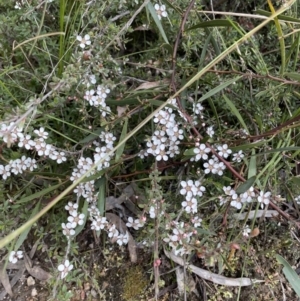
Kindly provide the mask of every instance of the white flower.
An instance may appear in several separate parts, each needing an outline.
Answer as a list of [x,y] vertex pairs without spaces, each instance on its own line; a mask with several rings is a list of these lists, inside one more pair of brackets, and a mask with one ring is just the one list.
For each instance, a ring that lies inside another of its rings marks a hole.
[[223,170],[227,169],[226,168],[225,164],[222,162],[218,162],[217,164],[217,161],[215,165],[216,173],[217,174],[220,176],[224,175],[223,174]]
[[151,138],[153,142],[154,145],[159,146],[162,144],[166,144],[164,143],[166,142],[168,138],[166,136],[166,132],[164,131],[157,131],[159,130],[155,131],[152,137]]
[[24,136],[20,137],[18,145],[20,147],[24,147],[28,150],[32,148],[34,145],[35,147],[35,143],[32,139],[31,141],[31,136],[29,135]]
[[200,104],[202,103],[194,103],[193,107],[193,111],[194,113],[199,115],[204,109],[204,107]]
[[69,203],[65,206],[65,209],[69,211],[70,215],[73,211],[77,212],[78,206],[79,205],[75,203],[75,204],[71,202],[67,202]]
[[202,226],[201,225],[202,219],[197,216],[193,217],[195,218],[192,218],[191,222],[192,222],[195,228]]
[[201,144],[195,148],[193,149],[195,150],[193,150],[196,155],[195,157],[195,161],[199,161],[201,159],[206,160],[208,159],[208,155],[207,154],[211,151],[210,148],[206,147],[206,145],[205,144]]
[[181,191],[180,189],[180,194],[186,196],[186,199],[191,199],[193,195],[193,193],[192,189],[194,186],[193,181],[191,180],[187,180],[189,181],[181,181],[180,184],[182,187]]
[[11,172],[16,175],[24,173],[23,172],[23,167],[22,163],[20,159],[17,159],[15,160],[9,163],[11,163]]
[[21,9],[22,5],[24,4],[23,1],[16,1],[14,8],[17,9]]
[[184,235],[184,232],[180,229],[175,228],[174,230],[173,228],[173,234],[171,237],[170,235],[170,239],[174,242],[178,242],[182,244],[182,239]]
[[67,276],[68,272],[72,270],[74,265],[70,264],[69,260],[65,260],[65,262],[64,263],[59,265],[58,268],[58,269],[61,273],[61,279],[65,278]]
[[23,251],[11,251],[9,257],[9,261],[12,263],[17,263],[18,260],[22,258],[23,258]]
[[205,165],[203,165],[205,169],[204,171],[206,175],[207,174],[211,172],[211,173],[216,174],[217,172],[216,166],[217,167],[218,167],[218,163],[217,163],[212,159],[211,159],[207,162],[203,164]]
[[255,196],[254,188],[251,186],[247,191],[242,194],[240,194],[240,197],[243,203],[246,202],[250,203]]
[[127,230],[125,235],[121,234],[117,237],[117,242],[120,246],[123,245],[127,244],[129,239],[129,236]]
[[98,85],[97,88],[97,92],[96,92],[99,97],[100,95],[100,98],[105,99],[110,92],[110,88],[109,90],[107,87],[100,85]]
[[177,140],[182,140],[184,139],[183,130],[178,128],[178,125],[173,124],[175,125],[169,128],[168,127],[166,132],[169,137],[170,140],[174,142],[179,141]]
[[94,84],[92,85],[96,84],[96,76],[94,74],[90,74],[85,81],[85,83],[88,89],[92,84]]
[[156,216],[156,211],[154,206],[151,206],[149,210],[150,218],[155,218]]
[[5,165],[7,166],[0,165],[0,175],[2,175],[2,177],[5,181],[11,174],[10,169],[11,171],[11,165]]
[[241,209],[242,207],[242,203],[240,198],[236,195],[236,194],[232,196],[232,201],[231,199],[230,205],[238,209]]
[[109,229],[108,237],[111,238],[115,238],[119,236],[119,232],[116,228],[115,224],[113,224]]
[[75,231],[72,227],[71,223],[66,223],[68,224],[62,223],[63,233],[64,235],[68,237],[68,236],[72,236],[75,235]]
[[166,153],[165,146],[166,145],[161,144],[160,146],[159,144],[155,151],[155,156],[157,161],[161,161],[162,160],[167,161],[168,159],[168,157]]
[[154,117],[153,121],[156,123],[160,123],[162,125],[166,125],[167,123],[167,122],[169,115],[165,110],[160,110]]
[[243,153],[241,149],[238,153],[234,153],[233,156],[232,160],[234,161],[241,162],[245,155]]
[[105,228],[106,227],[108,223],[106,219],[106,217],[96,216],[95,216],[92,222],[91,229],[98,231]]
[[68,217],[68,221],[71,225],[71,228],[76,228],[77,225],[82,225],[84,222],[85,215],[83,213],[79,214],[78,213],[77,211],[73,211],[69,214],[72,214]]
[[84,37],[82,37],[78,35],[77,38],[77,39],[80,43],[79,47],[80,46],[83,49],[88,45],[92,44],[91,43],[90,37],[87,33]]
[[[108,132],[102,132],[99,136],[99,137],[101,141],[106,143],[106,147],[109,149],[112,149],[113,148],[113,144],[116,140],[116,138],[112,133]],[[106,152],[104,147],[104,149],[100,150],[103,152]]]
[[1,124],[0,135],[0,137],[3,137],[3,141],[8,144],[12,144],[17,141],[20,135],[19,134],[21,133],[22,129],[18,127],[15,123],[12,122],[8,125],[4,124]]
[[210,127],[208,127],[206,131],[207,134],[212,138],[215,132],[214,131],[212,126]]
[[52,151],[50,157],[51,159],[55,161],[59,164],[60,164],[66,161],[68,159],[65,156],[65,152]]
[[188,214],[189,213],[196,213],[197,211],[197,200],[196,198],[192,198],[192,199],[184,201],[183,203],[182,201],[182,206]]
[[257,199],[258,201],[258,202],[262,204],[261,206],[263,207],[263,204],[268,205],[270,201],[271,192],[266,192],[265,194],[262,190],[260,193],[260,194]]
[[36,165],[36,160],[34,159],[30,159],[32,158],[28,157],[25,162],[25,165],[26,163],[28,169],[31,171],[32,171],[38,167],[37,163]]
[[194,196],[198,196],[201,197],[206,190],[207,189],[203,186],[201,186],[201,182],[199,181],[195,181],[194,186],[192,189]]
[[126,224],[127,227],[132,227],[136,230],[137,230],[142,227],[143,227],[144,223],[139,219],[132,220],[134,219],[131,216],[130,218],[129,216],[128,221]]
[[159,21],[160,19],[161,21],[161,17],[167,17],[166,6],[164,5],[155,4],[155,6],[154,7],[157,13]]
[[89,214],[90,212],[90,217],[96,217],[100,216],[100,212],[98,208],[94,205],[92,205],[88,208]]
[[92,89],[90,90],[85,91],[85,95],[82,97],[86,100],[89,101],[90,105],[94,105],[93,99],[95,92],[96,91]]
[[38,130],[34,130],[34,133],[41,138],[46,139],[48,138],[48,132],[45,131],[44,127],[42,127]]
[[230,188],[232,187],[230,186],[225,187],[224,185],[223,189],[224,193],[229,196],[231,196],[235,194],[236,194],[234,189]]
[[228,150],[228,146],[229,145],[225,144],[221,146],[219,146],[217,147],[219,156],[226,158],[233,152],[229,149]]
[[245,237],[248,237],[251,231],[251,230],[248,225],[246,225],[243,230],[243,234],[241,234]]

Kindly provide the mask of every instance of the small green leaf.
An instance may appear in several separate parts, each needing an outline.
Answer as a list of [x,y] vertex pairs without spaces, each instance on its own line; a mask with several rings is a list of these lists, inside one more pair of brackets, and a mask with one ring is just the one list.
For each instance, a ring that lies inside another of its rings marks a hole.
[[256,179],[256,176],[252,176],[252,177],[247,180],[247,181],[243,183],[236,189],[236,193],[239,194],[241,194],[245,192],[252,186],[253,186],[254,183]]
[[193,149],[186,149],[184,152],[184,156],[195,156],[195,154],[194,149],[196,148],[191,148]]
[[298,296],[300,297],[300,281],[299,277],[296,272],[295,272],[287,261],[281,256],[277,254],[276,257],[277,261],[282,264],[284,265],[283,272],[290,284]]

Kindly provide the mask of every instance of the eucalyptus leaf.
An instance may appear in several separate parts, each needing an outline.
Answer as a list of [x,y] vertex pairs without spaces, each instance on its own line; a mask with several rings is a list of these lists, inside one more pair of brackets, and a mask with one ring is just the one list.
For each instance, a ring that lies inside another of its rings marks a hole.
[[241,194],[245,192],[251,187],[252,187],[255,182],[256,178],[257,177],[253,176],[246,181],[240,185],[239,186],[236,190],[237,195],[238,194]]

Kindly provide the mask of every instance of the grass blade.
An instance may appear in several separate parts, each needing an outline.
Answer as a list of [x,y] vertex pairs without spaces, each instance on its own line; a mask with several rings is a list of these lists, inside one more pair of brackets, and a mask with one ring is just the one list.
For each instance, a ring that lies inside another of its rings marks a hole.
[[225,100],[231,111],[237,118],[244,129],[249,133],[248,126],[247,128],[246,124],[243,119],[239,112],[231,100],[225,95],[223,95],[223,97]]
[[158,18],[157,12],[156,11],[154,7],[150,1],[147,5],[147,7],[149,11],[152,16],[153,19],[157,26],[162,37],[167,44],[169,44],[169,42],[162,26],[161,22]]

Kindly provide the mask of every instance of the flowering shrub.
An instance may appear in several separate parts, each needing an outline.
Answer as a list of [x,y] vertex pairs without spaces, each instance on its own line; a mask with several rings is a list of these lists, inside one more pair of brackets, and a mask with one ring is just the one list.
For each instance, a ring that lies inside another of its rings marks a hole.
[[[105,232],[110,243],[120,246],[129,245],[135,239],[150,245],[156,240],[179,256],[195,253],[208,262],[217,245],[218,253],[229,247],[231,242],[215,243],[215,230],[218,226],[212,216],[223,217],[226,226],[228,213],[229,225],[235,213],[266,207],[280,199],[275,188],[268,161],[277,162],[271,155],[269,141],[265,140],[260,145],[258,130],[268,134],[281,114],[273,102],[274,116],[265,114],[265,102],[254,108],[240,100],[239,94],[245,93],[242,76],[235,79],[234,71],[229,78],[207,72],[200,83],[187,85],[185,93],[177,93],[172,84],[166,88],[165,82],[177,81],[175,85],[185,86],[184,78],[191,77],[194,72],[189,71],[196,63],[193,53],[207,45],[205,35],[193,31],[191,38],[184,38],[181,47],[187,54],[177,57],[178,66],[190,61],[189,68],[176,69],[160,38],[154,37],[138,45],[139,55],[134,50],[129,33],[136,39],[141,28],[135,25],[146,21],[146,11],[152,13],[153,19],[148,19],[152,31],[161,36],[166,44],[177,39],[174,28],[179,26],[177,11],[162,4],[141,4],[145,11],[135,17],[136,24],[124,13],[118,13],[120,9],[139,9],[134,3],[113,2],[104,9],[98,1],[70,6],[70,24],[56,1],[16,1],[14,8],[20,21],[26,17],[25,31],[35,24],[35,9],[42,7],[64,32],[52,40],[51,22],[45,20],[41,12],[37,11],[42,31],[40,37],[42,41],[31,42],[29,35],[23,49],[15,47],[16,63],[29,61],[24,70],[17,65],[10,69],[11,62],[8,57],[4,63],[3,94],[2,105],[7,101],[11,107],[1,110],[0,136],[2,145],[0,172],[5,190],[11,201],[20,204],[30,196],[55,198],[52,207],[60,200],[65,208],[54,221],[66,243],[65,252],[56,266],[62,280],[77,269],[70,246],[85,226],[98,237]],[[125,199],[113,197],[110,183],[118,184],[123,179],[131,183],[145,180],[146,202],[142,203],[135,192],[125,198],[136,197],[135,209],[124,206]],[[236,241],[242,244],[251,238],[250,224],[236,222]],[[32,69],[41,49],[49,54],[36,74]],[[23,256],[21,251],[13,251],[8,255],[10,262],[15,263]],[[259,162],[255,161],[258,146],[266,156]],[[150,235],[146,237],[136,237],[145,226]],[[257,76],[256,91],[263,87],[263,80]],[[186,25],[191,28],[199,22],[191,18]],[[233,33],[222,32],[230,41],[235,39]],[[33,78],[23,83],[25,74],[31,72]],[[60,10],[62,14],[58,23],[54,14]],[[21,33],[16,38],[20,47],[23,38]],[[267,169],[270,182],[262,176]],[[200,59],[204,65],[206,55],[204,51]],[[8,84],[12,77],[16,91]],[[209,55],[214,55],[216,50],[208,48]],[[72,195],[63,194],[69,186]],[[253,96],[250,88],[246,96]],[[44,179],[39,187],[38,178]],[[13,73],[15,67],[21,74]],[[56,189],[50,189],[58,181]],[[169,79],[169,75],[174,73],[174,78]],[[254,113],[258,120],[253,122]],[[200,240],[206,241],[200,247]],[[17,186],[21,192],[16,194]],[[111,213],[115,209],[119,214]]]

